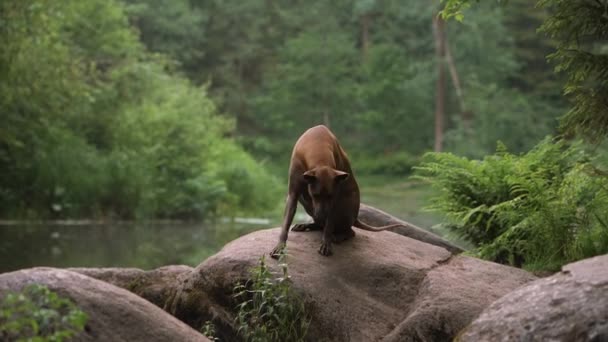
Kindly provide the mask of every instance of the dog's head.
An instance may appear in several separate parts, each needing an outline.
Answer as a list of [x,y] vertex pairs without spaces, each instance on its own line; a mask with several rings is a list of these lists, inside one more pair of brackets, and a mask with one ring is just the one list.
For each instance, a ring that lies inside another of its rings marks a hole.
[[349,177],[349,174],[329,167],[318,167],[308,171],[303,174],[303,178],[308,185],[308,192],[312,199],[314,213],[313,217],[315,221],[320,222],[325,221],[335,202],[340,189],[341,184]]

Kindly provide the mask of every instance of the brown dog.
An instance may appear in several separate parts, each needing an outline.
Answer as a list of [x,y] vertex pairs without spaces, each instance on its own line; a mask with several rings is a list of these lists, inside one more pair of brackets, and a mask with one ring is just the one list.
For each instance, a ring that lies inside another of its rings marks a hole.
[[340,242],[351,238],[355,236],[352,226],[371,231],[380,231],[401,226],[397,224],[380,227],[372,227],[357,220],[360,203],[360,196],[359,189],[346,154],[339,144],[337,139],[327,127],[320,125],[309,129],[299,138],[294,147],[290,163],[288,193],[284,218],[278,244],[271,253],[272,258],[277,258],[286,245],[289,228],[293,220],[298,200],[313,219],[312,223],[294,225],[292,231],[317,230],[323,229],[322,243],[318,253],[326,256],[332,255],[332,242]]

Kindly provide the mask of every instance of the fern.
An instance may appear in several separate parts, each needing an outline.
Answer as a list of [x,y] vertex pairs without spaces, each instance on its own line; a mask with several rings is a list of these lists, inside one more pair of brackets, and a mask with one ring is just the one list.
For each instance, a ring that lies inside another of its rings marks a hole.
[[448,221],[446,225],[449,229],[475,244],[480,257],[502,263],[536,269],[555,269],[567,262],[608,252],[608,218],[604,212],[608,204],[608,181],[605,177],[594,175],[589,171],[592,167],[589,154],[578,144],[568,145],[562,141],[556,141],[546,138],[531,151],[522,155],[509,154],[505,147],[500,145],[496,154],[488,156],[481,161],[471,160],[446,153],[430,153],[425,156],[422,165],[416,168],[416,177],[432,184],[439,191],[428,209],[445,214]]

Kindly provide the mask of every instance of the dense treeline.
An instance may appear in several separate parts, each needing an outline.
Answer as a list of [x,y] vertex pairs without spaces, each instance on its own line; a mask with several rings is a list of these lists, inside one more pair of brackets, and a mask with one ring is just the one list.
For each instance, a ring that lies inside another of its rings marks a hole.
[[276,181],[261,170],[261,166],[229,138],[233,131],[234,121],[219,115],[204,86],[197,86],[175,72],[172,61],[164,56],[147,52],[129,23],[124,4],[117,1],[90,0],[30,1],[12,0],[0,4],[0,69],[0,107],[2,111],[0,130],[0,216],[79,217],[99,216],[125,218],[148,217],[202,217],[227,209],[252,210],[273,208],[276,201]]
[[[287,159],[294,137],[312,124],[328,123],[366,169],[382,156],[393,162],[411,165],[413,157],[433,148],[435,87],[437,68],[432,20],[440,7],[439,2],[405,2],[396,0],[282,1],[252,0],[248,1],[128,0],[129,18],[141,33],[141,39],[149,49],[166,54],[178,62],[177,68],[196,84],[210,84],[211,95],[225,113],[237,117],[238,137],[250,151],[263,158]],[[491,152],[499,139],[515,151],[526,151],[547,134],[552,133],[563,107],[559,83],[544,58],[551,49],[549,39],[534,33],[547,14],[528,1],[518,0],[508,7],[483,3],[471,9],[464,24],[447,23],[447,39],[462,93],[461,99],[449,81],[446,101],[447,127],[445,149],[475,156]],[[372,155],[375,160],[371,163],[366,162]]]
[[[273,208],[278,199],[276,181],[265,168],[278,165],[283,173],[293,140],[305,128],[320,123],[329,124],[356,158],[359,172],[406,174],[423,152],[432,149],[434,136],[434,110],[437,67],[448,62],[436,60],[432,19],[440,8],[439,3],[356,0],[324,1],[215,1],[167,0],[61,1],[8,0],[0,5],[1,55],[0,105],[3,111],[0,132],[0,216],[83,217],[203,217],[216,212],[252,211]],[[477,157],[492,151],[498,139],[515,151],[524,151],[553,130],[562,103],[558,85],[543,57],[550,40],[530,34],[547,14],[522,0],[508,8],[486,4],[473,8],[465,24],[447,23],[446,37],[457,82],[447,83],[445,149]]]

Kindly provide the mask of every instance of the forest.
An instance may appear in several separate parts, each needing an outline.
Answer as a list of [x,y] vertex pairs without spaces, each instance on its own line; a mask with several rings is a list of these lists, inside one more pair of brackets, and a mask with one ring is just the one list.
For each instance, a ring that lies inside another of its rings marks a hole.
[[[433,1],[363,0],[1,0],[0,5],[0,340],[63,341],[67,340],[198,341],[360,341],[607,340],[608,220],[608,0],[437,0]],[[362,204],[356,216],[385,225],[399,222],[390,234],[371,229],[333,232],[331,216],[307,226],[324,232],[294,232],[274,248],[285,200],[289,162],[294,142],[307,128],[322,124],[331,128],[348,154],[361,189]]]
[[[334,131],[350,155],[357,174],[425,181],[437,190],[428,207],[446,217],[441,226],[476,246],[483,257],[513,265],[545,268],[608,251],[606,157],[604,140],[608,127],[605,98],[608,69],[605,20],[601,1],[578,7],[563,1],[512,0],[508,2],[357,0],[320,1],[70,0],[5,0],[0,7],[0,106],[2,110],[0,133],[0,219],[207,219],[220,216],[251,215],[273,211],[282,204],[290,151],[296,138],[312,125],[325,124]],[[537,252],[548,238],[559,252],[546,255]]]

